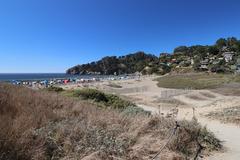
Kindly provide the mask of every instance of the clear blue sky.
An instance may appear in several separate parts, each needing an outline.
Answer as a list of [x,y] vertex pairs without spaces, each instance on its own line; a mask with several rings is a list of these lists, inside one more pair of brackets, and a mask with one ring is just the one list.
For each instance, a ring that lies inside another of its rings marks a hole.
[[224,37],[233,36],[240,38],[240,0],[2,0],[0,3],[0,73],[35,72],[64,72],[67,68],[77,64],[85,63],[90,61],[97,60],[106,55],[121,55],[141,50],[150,53],[158,55],[162,52],[172,52],[174,48],[180,45],[207,44],[213,44],[217,38]]

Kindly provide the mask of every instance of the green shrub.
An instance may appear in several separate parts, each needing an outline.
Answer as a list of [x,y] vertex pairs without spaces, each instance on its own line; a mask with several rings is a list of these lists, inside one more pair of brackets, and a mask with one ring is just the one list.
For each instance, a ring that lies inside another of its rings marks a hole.
[[116,109],[125,109],[127,107],[132,106],[136,106],[135,104],[128,101],[124,100],[121,98],[115,95],[110,94],[106,94],[106,96],[108,100],[107,105],[110,106],[111,106]]
[[108,102],[108,100],[106,96],[103,92],[93,89],[83,89],[81,90],[76,90],[73,92],[73,96],[76,97],[80,97],[84,99],[89,99],[93,100],[97,102]]
[[116,95],[111,94],[107,94],[95,89],[83,89],[79,90],[75,90],[68,92],[68,96],[69,95],[73,97],[77,97],[82,98],[86,100],[92,100],[96,102],[100,103],[106,106],[111,108],[123,110],[124,109],[131,106],[134,107],[136,107],[137,106],[133,103],[123,99]]
[[47,88],[48,91],[56,92],[60,92],[64,91],[64,89],[60,87],[53,86],[49,86],[51,87]]

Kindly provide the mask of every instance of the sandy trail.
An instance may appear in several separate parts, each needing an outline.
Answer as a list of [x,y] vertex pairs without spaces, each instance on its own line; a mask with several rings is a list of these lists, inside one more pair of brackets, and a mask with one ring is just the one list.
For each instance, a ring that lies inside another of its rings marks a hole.
[[[216,153],[208,157],[203,158],[209,160],[239,160],[240,158],[240,133],[240,129],[238,126],[231,124],[225,124],[221,123],[218,121],[214,120],[210,120],[201,116],[200,117],[200,112],[196,113],[195,113],[198,120],[203,126],[207,126],[207,128],[211,131],[222,141],[225,149],[226,147],[226,151],[222,153]],[[193,114],[192,110],[190,108],[186,109],[186,108],[182,110],[181,109],[179,110],[178,119],[188,119],[192,118]],[[161,111],[155,107],[148,106],[146,105],[141,105],[140,103],[139,107],[143,108],[143,109],[151,112],[157,114],[166,112],[168,110],[161,110]],[[188,116],[184,116],[187,114],[188,112]]]
[[[160,88],[156,87],[156,83],[149,78],[141,81],[132,83],[128,82],[127,84],[122,83],[123,89],[115,90],[119,94],[130,97],[140,107],[144,109],[153,113],[161,114],[165,115],[178,105],[178,114],[177,119],[192,119],[193,115],[193,106],[195,109],[194,113],[199,122],[204,126],[205,126],[216,135],[219,139],[223,141],[223,144],[226,151],[222,153],[215,153],[209,157],[205,157],[204,159],[211,160],[240,160],[240,127],[232,124],[223,124],[216,120],[211,120],[204,117],[203,115],[221,108],[225,108],[235,106],[240,104],[240,98],[231,96],[225,96],[206,90],[190,90],[188,91],[184,90],[180,90]],[[177,100],[177,102],[181,102],[184,104],[170,103],[163,103],[161,102],[164,98]]]
[[240,158],[240,136],[239,138],[240,133],[240,129],[238,126],[230,124],[224,124],[214,120],[208,121],[210,120],[201,117],[201,118],[198,119],[202,125],[206,125],[219,139],[223,141],[223,144],[226,149],[226,152],[213,154],[214,155],[205,158],[208,160],[239,160]]

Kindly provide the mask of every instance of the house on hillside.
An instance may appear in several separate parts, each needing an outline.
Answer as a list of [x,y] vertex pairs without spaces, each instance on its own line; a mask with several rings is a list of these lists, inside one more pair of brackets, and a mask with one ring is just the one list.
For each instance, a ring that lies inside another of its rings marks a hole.
[[239,70],[240,72],[240,64],[238,65],[237,66],[237,70]]
[[190,62],[191,60],[191,65],[195,64],[194,63],[194,59],[192,57],[191,59]]
[[236,69],[236,73],[239,73],[240,75],[240,57],[237,58]]
[[209,57],[209,63],[213,63],[217,58],[216,56],[211,56],[213,57]]
[[233,57],[233,56],[235,52],[225,52],[222,54],[226,62],[228,62],[232,61]]
[[204,70],[208,70],[209,60],[210,59],[205,59],[201,61],[200,64],[200,69]]
[[171,57],[171,54],[169,53],[162,53],[161,52],[160,57]]
[[171,59],[171,63],[174,63],[178,61],[175,59]]
[[219,60],[213,60],[212,63],[214,65],[218,64],[219,62]]
[[236,73],[240,74],[240,65],[239,63],[236,67]]
[[240,57],[238,57],[237,60],[237,64],[239,64],[240,66]]
[[223,46],[221,49],[222,52],[228,52],[229,50],[230,49],[226,46]]

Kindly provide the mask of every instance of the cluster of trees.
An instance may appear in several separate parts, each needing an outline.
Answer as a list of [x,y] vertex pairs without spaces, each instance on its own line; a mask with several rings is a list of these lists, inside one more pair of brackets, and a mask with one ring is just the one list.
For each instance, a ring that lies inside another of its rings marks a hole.
[[[143,52],[139,52],[118,57],[116,56],[108,56],[101,59],[101,60],[85,64],[75,66],[67,70],[67,74],[97,74],[95,73],[108,75],[115,74],[128,74],[137,72],[141,72],[144,74],[150,74],[155,73],[160,74],[164,74],[171,71],[171,68],[175,68],[177,66],[182,66],[186,67],[191,66],[198,71],[201,61],[208,57],[214,56],[217,57],[221,57],[223,52],[226,51],[237,53],[234,56],[233,62],[230,64],[234,64],[236,60],[236,57],[240,56],[240,40],[234,37],[231,37],[226,39],[222,38],[218,39],[214,45],[206,46],[201,45],[187,46],[180,46],[174,49],[174,52],[171,54],[163,53],[165,54],[160,54],[160,57],[151,54],[147,54]],[[212,67],[222,67],[226,64],[224,60]],[[190,60],[190,59],[194,61],[194,65]],[[173,62],[172,60],[176,60]]]
[[232,72],[230,66],[233,65],[237,65],[237,61],[240,57],[240,40],[234,37],[231,37],[226,39],[222,38],[218,39],[214,45],[208,46],[197,45],[188,47],[186,46],[182,46],[175,48],[173,56],[174,57],[178,59],[189,57],[193,59],[194,60],[194,64],[193,66],[195,70],[201,70],[201,61],[215,57],[217,59],[223,58],[223,53],[228,52],[233,53],[233,57],[231,61],[230,62],[226,62],[224,58],[220,60],[216,63],[209,63],[208,67],[210,67],[208,69],[213,72]]
[[206,57],[208,53],[211,55],[217,55],[221,54],[221,52],[223,48],[227,48],[228,50],[229,51],[238,52],[239,54],[240,50],[240,40],[234,37],[231,37],[226,39],[222,38],[218,39],[214,45],[207,46],[199,45],[189,46],[191,47],[184,46],[180,46],[174,49],[174,54],[183,54],[183,55],[191,57],[198,56],[201,58],[202,58]]
[[67,70],[68,75],[69,74],[92,74],[96,73],[108,75],[115,74],[128,74],[138,72],[142,72],[146,66],[151,65],[157,65],[159,61],[157,56],[151,54],[147,54],[143,52],[136,52],[138,53],[130,54],[123,56],[118,57],[116,56],[109,56],[105,57],[98,61],[89,63],[88,64],[78,65],[71,68]]

